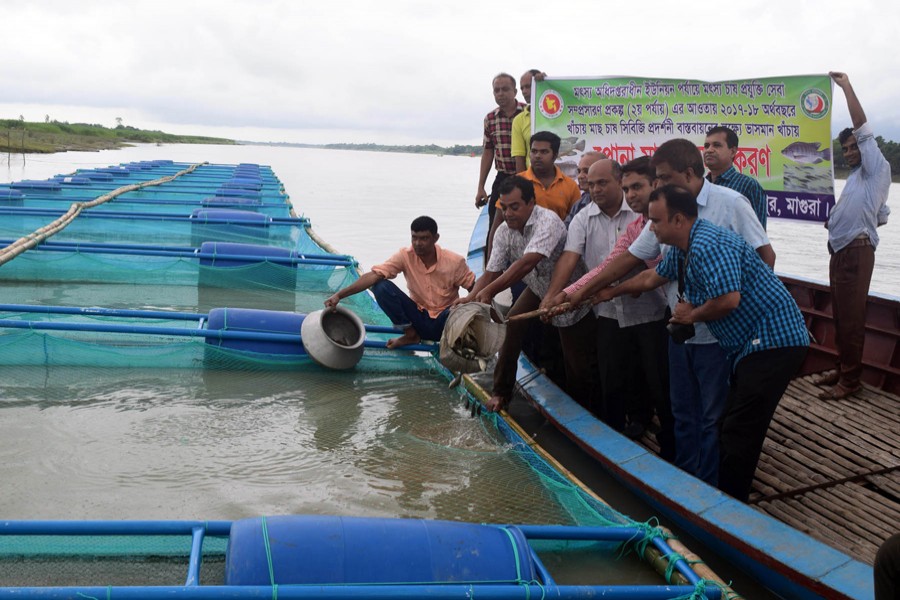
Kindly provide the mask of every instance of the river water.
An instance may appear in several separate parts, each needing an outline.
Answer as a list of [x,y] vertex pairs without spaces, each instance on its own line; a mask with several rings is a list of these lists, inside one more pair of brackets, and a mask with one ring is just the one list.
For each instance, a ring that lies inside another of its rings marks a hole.
[[[490,429],[477,426],[439,377],[427,372],[411,372],[381,376],[296,373],[207,373],[200,371],[129,370],[126,380],[117,369],[0,369],[0,517],[7,519],[56,518],[152,518],[231,519],[262,514],[307,513],[440,518],[506,522],[515,521],[550,522],[569,519],[551,500],[536,502],[544,492]],[[479,162],[476,158],[258,146],[136,146],[113,151],[1,157],[0,181],[40,179],[75,170],[150,159],[231,164],[246,162],[270,165],[286,187],[298,214],[309,217],[316,232],[339,252],[355,255],[364,271],[409,242],[410,220],[425,213],[438,221],[442,245],[464,255],[477,214],[473,202]],[[771,219],[769,229],[780,272],[826,281],[827,277],[826,233],[823,227]],[[894,295],[900,287],[900,219],[900,215],[882,229],[872,289]],[[900,207],[900,187],[894,184],[890,204]]]

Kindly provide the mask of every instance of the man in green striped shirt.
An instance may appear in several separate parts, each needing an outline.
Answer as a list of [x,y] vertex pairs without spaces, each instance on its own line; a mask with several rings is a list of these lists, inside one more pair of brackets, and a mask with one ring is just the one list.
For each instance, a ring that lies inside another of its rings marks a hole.
[[712,183],[737,191],[748,199],[763,228],[766,229],[767,221],[767,205],[766,194],[762,187],[756,179],[737,171],[733,164],[738,148],[739,141],[736,133],[728,127],[718,126],[709,130],[706,137],[703,156],[705,166],[710,170],[706,177]]

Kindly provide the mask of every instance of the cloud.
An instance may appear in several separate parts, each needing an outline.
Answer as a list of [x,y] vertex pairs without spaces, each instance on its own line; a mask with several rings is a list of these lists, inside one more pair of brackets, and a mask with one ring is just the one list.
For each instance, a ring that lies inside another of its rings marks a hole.
[[[777,12],[764,2],[686,7],[652,0],[640,6],[621,4],[519,2],[512,11],[492,3],[461,0],[453,3],[397,0],[326,2],[246,1],[78,1],[35,0],[4,6],[3,55],[16,58],[0,64],[5,107],[71,107],[103,116],[104,124],[125,113],[136,127],[150,122],[169,129],[193,126],[202,131],[235,131],[318,137],[332,131],[366,141],[416,139],[423,143],[478,143],[482,115],[493,106],[489,81],[498,70],[519,73],[534,66],[557,76],[629,75],[713,80],[824,72],[831,68],[848,70],[873,121],[887,128],[898,121],[894,102],[899,84],[886,75],[894,58],[891,27],[900,13],[894,5],[782,2]],[[834,121],[847,118],[838,105]]]

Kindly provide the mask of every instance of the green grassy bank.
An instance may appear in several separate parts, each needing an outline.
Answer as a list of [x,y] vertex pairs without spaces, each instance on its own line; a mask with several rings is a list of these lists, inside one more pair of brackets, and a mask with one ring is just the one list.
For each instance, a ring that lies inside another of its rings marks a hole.
[[93,124],[72,124],[54,121],[41,123],[10,119],[0,119],[0,152],[11,153],[49,153],[69,151],[95,151],[118,148],[137,143],[186,143],[209,144],[235,144],[235,140],[200,136],[178,135],[123,126],[109,128]]

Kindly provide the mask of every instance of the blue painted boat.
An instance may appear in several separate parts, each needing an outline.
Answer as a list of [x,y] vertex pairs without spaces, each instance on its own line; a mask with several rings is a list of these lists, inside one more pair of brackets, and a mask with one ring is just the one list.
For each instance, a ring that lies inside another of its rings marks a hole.
[[[787,524],[756,507],[741,503],[659,458],[649,447],[631,440],[606,425],[574,401],[545,376],[523,355],[519,360],[517,377],[520,389],[551,423],[577,444],[605,470],[666,518],[781,597],[811,599],[819,598],[872,599],[874,594],[871,565],[799,530],[802,523]],[[900,299],[874,296],[870,298],[869,334],[878,338],[868,342],[874,356],[866,354],[864,380],[886,392],[896,392],[899,370],[889,362],[899,356]],[[822,298],[828,287],[799,279],[783,277],[817,338],[801,374],[817,372],[834,365],[835,349],[826,345],[833,337],[833,325],[830,321],[830,302]],[[483,269],[484,241],[487,230],[487,216],[484,210],[473,231],[468,254],[469,266],[479,274]],[[897,498],[885,508],[887,528],[896,523]],[[837,529],[841,520],[859,509],[851,502],[844,505],[832,528]],[[896,408],[880,426],[883,433],[896,431]],[[897,478],[898,468],[896,460],[881,471]],[[878,479],[865,474],[858,479],[864,484]],[[896,407],[896,395],[887,404]],[[811,462],[828,462],[820,456]],[[760,507],[768,502],[764,499],[756,501]],[[800,489],[799,496],[808,490]]]

